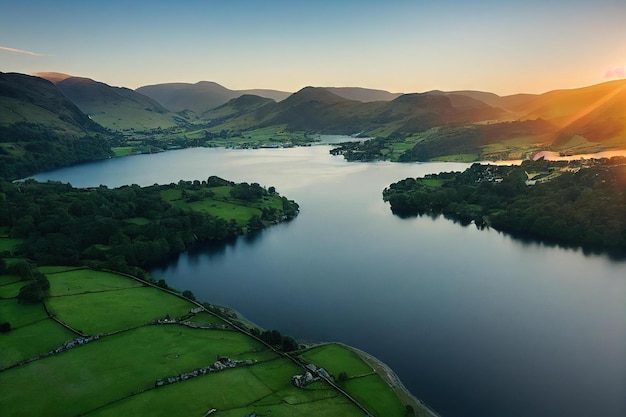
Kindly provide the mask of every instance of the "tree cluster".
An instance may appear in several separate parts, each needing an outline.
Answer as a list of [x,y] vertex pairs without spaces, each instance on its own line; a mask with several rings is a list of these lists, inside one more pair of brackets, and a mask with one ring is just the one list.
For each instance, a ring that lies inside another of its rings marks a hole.
[[82,162],[106,158],[112,156],[112,153],[106,139],[107,134],[93,134],[77,137],[65,134],[58,134],[46,126],[25,122],[21,122],[10,126],[0,126],[0,142],[6,146],[0,146],[0,178],[9,180],[22,178],[35,173]]
[[277,330],[263,331],[254,328],[251,329],[251,333],[270,345],[275,347],[280,350],[284,352],[291,352],[299,349],[299,345],[292,337],[283,335]]
[[[390,203],[393,212],[400,215],[414,215],[427,213],[442,214],[449,218],[468,224],[473,221],[478,225],[489,225],[499,230],[571,244],[589,247],[626,249],[626,157],[599,160],[566,162],[526,161],[519,166],[496,166],[475,164],[462,173],[445,173],[420,179],[406,179],[390,185],[383,193],[384,199]],[[528,173],[541,172],[546,181],[527,186]]]
[[28,261],[17,261],[6,267],[6,273],[20,277],[22,281],[27,281],[29,283],[20,288],[17,301],[22,302],[37,303],[44,299],[49,294],[50,284],[46,276],[40,272],[34,264]]
[[[103,186],[87,189],[77,189],[68,184],[54,182],[40,183],[31,180],[17,183],[0,182],[0,226],[8,228],[10,237],[25,239],[20,248],[21,254],[39,264],[52,265],[56,264],[71,265],[87,264],[128,273],[138,273],[136,267],[144,266],[170,255],[178,253],[197,242],[229,239],[244,232],[237,222],[183,208],[175,207],[162,198],[161,192],[174,188],[192,195],[199,192],[211,193],[209,185],[214,186],[232,183],[212,176],[208,181],[181,182],[162,186],[141,187],[134,185],[113,189]],[[284,199],[284,205],[293,212],[297,212],[297,203]],[[254,194],[258,188],[267,192],[258,185],[244,186]],[[279,216],[268,208],[264,212],[264,217]]]

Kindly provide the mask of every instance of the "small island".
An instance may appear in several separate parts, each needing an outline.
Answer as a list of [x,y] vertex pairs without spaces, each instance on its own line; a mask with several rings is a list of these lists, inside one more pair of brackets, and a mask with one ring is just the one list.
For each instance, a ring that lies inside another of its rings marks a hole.
[[416,179],[410,178],[392,184],[382,192],[384,200],[389,202],[394,213],[403,216],[427,214],[441,215],[466,225],[472,223],[480,227],[490,227],[520,236],[531,237],[564,244],[613,251],[624,251],[626,245],[626,157],[616,157],[609,159],[598,159],[550,162],[542,159],[535,161],[527,160],[518,165],[506,166],[474,164],[464,172],[447,172]]

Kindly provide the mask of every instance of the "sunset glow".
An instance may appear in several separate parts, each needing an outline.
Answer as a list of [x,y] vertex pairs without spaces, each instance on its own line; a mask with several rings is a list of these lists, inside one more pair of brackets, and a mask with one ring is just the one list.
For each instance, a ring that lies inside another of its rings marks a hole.
[[489,91],[502,95],[518,93],[542,93],[553,89],[574,88],[625,77],[626,59],[626,28],[622,20],[626,13],[626,2],[613,0],[559,2],[531,1],[450,1],[432,2],[397,0],[386,2],[363,1],[319,2],[302,4],[283,1],[186,2],[184,6],[169,2],[124,2],[114,0],[104,3],[58,1],[53,3],[29,1],[4,4],[0,18],[0,71],[27,73],[53,71],[92,78],[114,85],[136,88],[143,85],[171,82],[215,81],[231,89],[262,88],[296,91],[305,86],[358,86],[400,92],[467,89]]

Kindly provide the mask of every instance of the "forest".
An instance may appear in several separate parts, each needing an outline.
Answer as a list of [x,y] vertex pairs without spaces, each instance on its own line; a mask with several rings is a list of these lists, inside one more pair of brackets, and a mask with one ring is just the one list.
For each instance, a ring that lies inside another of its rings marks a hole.
[[[235,183],[213,176],[204,181],[181,181],[176,184],[143,187],[133,185],[110,189],[105,186],[83,189],[57,182],[40,183],[33,180],[18,182],[0,182],[0,228],[8,238],[21,240],[14,254],[0,253],[0,257],[17,257],[29,259],[40,265],[87,265],[93,268],[103,268],[144,277],[145,272],[140,268],[170,255],[179,253],[198,242],[229,239],[249,231],[291,219],[297,215],[299,208],[297,203],[278,195],[273,187],[266,189],[257,184]],[[239,213],[237,218],[232,218],[231,213]]]
[[383,193],[383,198],[389,202],[394,213],[403,216],[427,214],[442,215],[466,225],[474,222],[478,227],[490,227],[513,234],[591,248],[625,250],[626,243],[626,158],[616,157],[609,159],[549,162],[542,159],[535,161],[525,161],[516,166],[503,166],[474,164],[464,172],[448,172],[416,179],[409,178],[390,185]]

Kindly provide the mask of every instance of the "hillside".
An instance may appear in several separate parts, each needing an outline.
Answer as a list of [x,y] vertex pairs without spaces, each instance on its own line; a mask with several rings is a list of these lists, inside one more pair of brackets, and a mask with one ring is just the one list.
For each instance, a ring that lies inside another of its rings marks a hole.
[[559,90],[548,92],[520,105],[515,108],[518,114],[522,114],[525,119],[543,119],[549,121],[558,127],[552,136],[553,146],[557,149],[567,151],[585,150],[590,151],[618,147],[624,147],[626,143],[626,80],[617,80],[583,88],[567,90]]
[[383,90],[372,89],[357,87],[323,87],[328,91],[346,99],[364,102],[383,101],[390,101],[402,95],[402,93],[393,93]]
[[425,94],[404,94],[391,101],[364,102],[346,99],[324,88],[318,87],[306,87],[278,103],[269,103],[255,110],[246,111],[244,116],[232,115],[231,119],[223,119],[223,124],[213,129],[247,130],[277,126],[284,126],[288,130],[294,132],[300,131],[333,134],[352,134],[361,132],[365,135],[378,135],[403,134],[426,129],[443,124],[489,120],[499,117],[504,111],[489,106],[482,102],[467,97],[447,96],[437,96]]
[[[626,81],[620,80],[577,89],[553,91],[539,95],[522,94],[500,97],[489,93],[468,91],[448,92],[433,91],[426,94],[432,97],[447,97],[456,109],[455,114],[447,113],[440,104],[427,106],[433,122],[429,128],[427,123],[409,125],[390,133],[379,131],[377,141],[361,145],[355,144],[339,148],[333,152],[345,154],[348,159],[387,159],[404,161],[441,159],[445,160],[518,159],[526,158],[541,150],[550,150],[568,154],[581,154],[612,150],[626,149]],[[491,111],[484,106],[486,101],[494,106]],[[457,117],[467,110],[465,121]],[[440,116],[446,114],[450,116],[447,121]],[[386,121],[386,126],[393,126],[393,122]]]
[[244,90],[230,90],[214,82],[202,81],[194,84],[184,83],[171,83],[152,85],[140,87],[135,91],[152,98],[171,111],[179,112],[185,110],[191,110],[199,114],[206,112],[227,103],[230,100],[245,95],[255,95],[279,101],[290,95],[290,93],[273,90],[262,89]]
[[73,77],[68,77],[55,82],[59,90],[85,113],[101,125],[113,130],[137,130],[141,131],[159,128],[165,129],[175,126],[184,120],[184,118],[169,111],[152,99],[127,88],[113,87],[87,78]]
[[93,121],[68,99],[50,82],[38,77],[12,73],[0,73],[0,178],[15,179],[45,170],[80,162],[103,158],[112,155],[105,140],[108,134],[102,127]]

